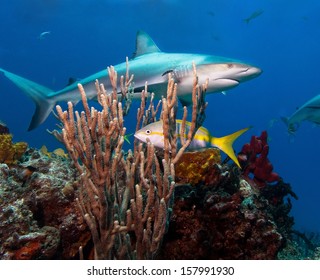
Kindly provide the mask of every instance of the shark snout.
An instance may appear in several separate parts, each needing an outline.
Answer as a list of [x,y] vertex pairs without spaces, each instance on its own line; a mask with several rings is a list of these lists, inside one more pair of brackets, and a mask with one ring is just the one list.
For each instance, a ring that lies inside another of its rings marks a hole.
[[209,77],[209,85],[208,92],[217,92],[227,90],[237,86],[241,83],[252,79],[258,76],[262,73],[262,70],[258,67],[247,64],[236,62],[225,62],[227,63],[222,63],[207,65],[201,68],[202,73],[206,73],[207,77]]
[[245,71],[248,76],[248,77],[253,78],[257,77],[258,76],[262,73],[262,70],[260,68],[253,66],[250,67],[246,69],[248,70]]
[[206,64],[201,66],[197,68],[199,75],[203,74],[208,76],[210,80],[215,82],[218,80],[228,80],[233,81],[239,83],[250,80],[258,76],[262,73],[262,70],[258,67],[247,64],[236,62],[225,62],[227,63]]
[[238,81],[239,83],[242,82],[250,80],[259,76],[262,72],[262,70],[261,69],[257,67],[244,64],[239,64],[234,67],[239,69],[233,73],[233,79]]

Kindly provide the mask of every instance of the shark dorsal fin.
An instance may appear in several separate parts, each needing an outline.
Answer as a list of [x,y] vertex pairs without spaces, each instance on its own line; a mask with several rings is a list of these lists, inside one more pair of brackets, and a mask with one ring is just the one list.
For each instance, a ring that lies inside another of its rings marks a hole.
[[133,58],[135,58],[141,55],[142,55],[154,52],[160,52],[160,50],[149,35],[143,31],[139,31],[137,32],[136,43],[136,49],[134,55],[133,53]]

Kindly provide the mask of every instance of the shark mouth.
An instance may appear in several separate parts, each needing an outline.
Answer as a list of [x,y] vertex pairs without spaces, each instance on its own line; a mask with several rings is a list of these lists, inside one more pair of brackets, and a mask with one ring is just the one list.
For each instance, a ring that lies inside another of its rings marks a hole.
[[212,81],[213,85],[228,87],[231,87],[236,86],[240,84],[240,81],[234,78],[218,78],[220,79],[216,79]]
[[234,82],[238,84],[240,84],[240,80],[239,80],[232,78],[230,78],[226,79]]

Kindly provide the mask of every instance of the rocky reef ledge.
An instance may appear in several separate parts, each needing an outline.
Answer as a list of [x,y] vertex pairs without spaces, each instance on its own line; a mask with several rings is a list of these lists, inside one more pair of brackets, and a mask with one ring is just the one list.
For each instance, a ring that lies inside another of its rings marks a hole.
[[[202,152],[194,152],[186,153],[179,163],[176,170],[176,185],[170,222],[158,258],[163,259],[270,259],[285,258],[284,250],[292,250],[293,245],[292,236],[294,220],[289,214],[291,207],[290,197],[297,198],[290,186],[281,179],[274,183],[258,184],[248,176],[244,176],[237,167],[221,162],[220,153],[215,149],[208,149]],[[0,164],[0,259],[79,259],[79,247],[83,246],[84,258],[93,258],[91,235],[76,203],[79,175],[68,158],[62,154],[46,152],[29,148],[18,162],[8,165],[4,163]],[[290,255],[293,259],[300,256]],[[314,249],[315,254],[320,250]]]

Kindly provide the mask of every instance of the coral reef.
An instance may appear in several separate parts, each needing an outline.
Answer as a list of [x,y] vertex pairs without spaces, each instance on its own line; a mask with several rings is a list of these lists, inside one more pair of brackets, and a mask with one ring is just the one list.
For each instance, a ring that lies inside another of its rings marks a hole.
[[[165,238],[160,258],[167,259],[276,259],[279,251],[285,244],[286,236],[279,228],[281,224],[278,223],[277,216],[272,215],[268,200],[259,194],[259,190],[249,184],[246,180],[242,179],[238,182],[232,182],[234,176],[227,176],[215,187],[209,187],[204,185],[196,187],[183,185],[176,189],[176,196],[173,211],[173,215],[168,233]],[[226,190],[225,185],[237,184],[239,188]],[[285,219],[292,221],[290,217],[283,215]]]
[[[207,169],[203,180],[197,179],[191,185],[189,177],[184,178],[183,173],[176,177],[175,198],[169,227],[156,258],[163,259],[265,259],[288,258],[298,252],[296,242],[291,240],[293,220],[289,215],[291,204],[288,196],[296,197],[289,185],[282,182],[260,188],[252,181],[241,177],[239,170],[224,164],[215,163]],[[49,157],[34,149],[28,149],[18,165],[8,167],[5,163],[0,165],[0,259],[79,259],[79,246],[83,247],[84,258],[94,258],[92,236],[76,202],[76,198],[79,194],[79,174],[70,160],[53,154]],[[178,164],[186,167],[193,162],[187,157],[179,160]],[[26,170],[30,166],[34,168],[30,175],[25,176]],[[195,170],[201,170],[202,167],[193,165]],[[313,254],[307,258],[316,257],[316,248]],[[117,176],[122,177],[121,169]],[[193,155],[198,158],[204,155]]]
[[[88,230],[74,199],[78,188],[77,175],[76,170],[70,165],[70,161],[54,155],[50,159],[36,149],[28,149],[23,156],[19,165],[9,167],[5,164],[0,164],[0,259],[66,259],[79,258],[78,253],[79,244],[86,244],[91,238]],[[35,170],[26,176],[26,171],[31,165]]]
[[23,142],[21,142],[13,143],[12,140],[13,136],[9,133],[9,129],[2,123],[0,123],[0,163],[13,164],[17,162],[21,157],[23,155],[27,148],[27,143]]
[[238,159],[240,163],[243,170],[243,175],[250,179],[250,175],[253,175],[253,180],[257,185],[262,187],[266,185],[266,183],[270,183],[279,181],[280,179],[279,175],[273,171],[273,167],[271,163],[268,158],[269,148],[267,141],[268,138],[267,131],[263,131],[260,136],[252,136],[250,143],[247,143],[243,146],[241,151],[238,155]]
[[310,232],[303,233],[296,230],[292,230],[292,234],[285,247],[279,252],[278,257],[279,259],[286,260],[320,260],[320,233]]
[[[292,190],[290,185],[283,182],[278,175],[272,172],[272,166],[267,157],[268,153],[267,135],[264,131],[260,137],[252,137],[251,142],[245,145],[239,157],[239,161],[242,162],[243,170],[221,163],[216,163],[206,167],[206,172],[202,172],[205,167],[193,163],[193,158],[201,158],[202,153],[188,154],[179,162],[179,166],[184,167],[176,178],[178,186],[175,192],[175,201],[173,209],[173,215],[168,233],[165,238],[160,258],[168,259],[276,259],[279,252],[287,245],[287,241],[291,239],[292,228],[294,223],[293,218],[289,216],[292,205],[289,197],[298,198]],[[252,173],[253,179],[248,176]]]

